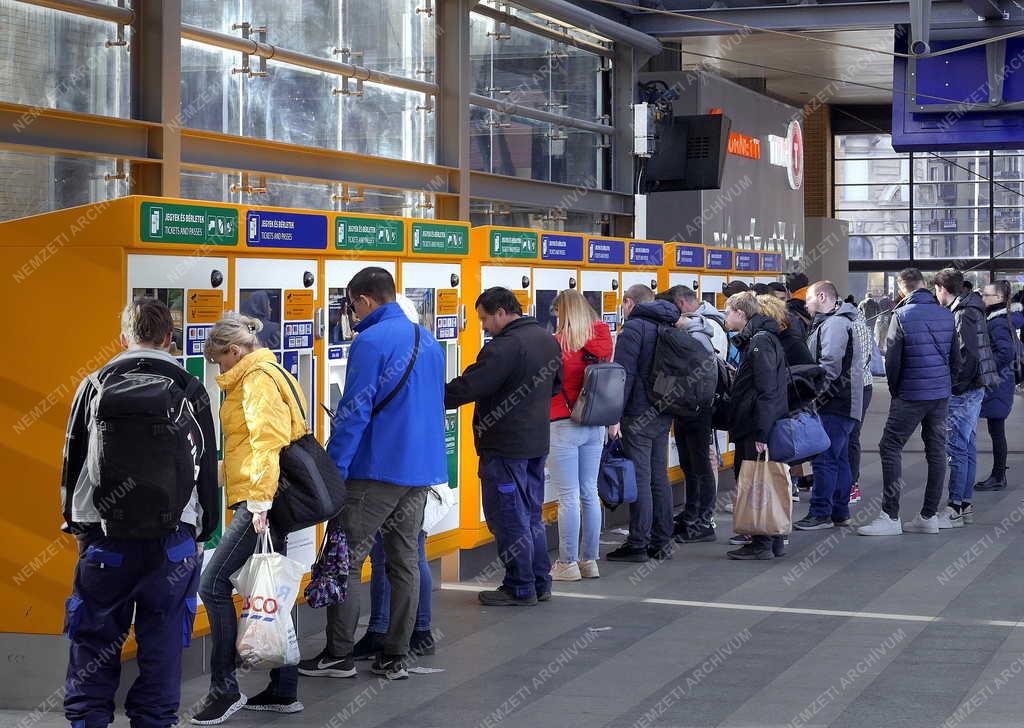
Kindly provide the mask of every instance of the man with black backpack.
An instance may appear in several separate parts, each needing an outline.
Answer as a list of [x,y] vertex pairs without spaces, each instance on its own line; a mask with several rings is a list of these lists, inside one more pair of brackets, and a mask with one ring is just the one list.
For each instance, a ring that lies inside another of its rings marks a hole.
[[[684,509],[675,520],[674,539],[680,543],[711,542],[715,540],[714,509],[717,492],[717,462],[712,462],[714,437],[711,408],[706,407],[674,417],[673,428],[680,465],[685,475],[686,496]],[[664,294],[665,299],[673,302],[682,314],[675,325],[707,350],[707,355],[699,361],[693,361],[687,366],[692,377],[706,380],[713,387],[717,384],[718,370],[713,342],[716,327],[699,313],[700,306],[695,292],[687,286],[678,285],[671,288]]]
[[[651,289],[643,285],[633,285],[624,293],[623,310],[627,317],[618,338],[613,360],[626,369],[626,403],[621,424],[610,428],[610,436],[622,435],[624,452],[635,465],[638,497],[630,507],[629,536],[623,545],[605,556],[610,561],[644,562],[650,558],[665,559],[671,557],[673,532],[672,494],[668,479],[667,457],[668,437],[674,416],[694,414],[702,407],[710,408],[717,379],[715,355],[688,333],[675,327],[681,312],[673,302],[655,299]],[[701,356],[708,363],[702,366],[715,372],[715,378],[707,387],[707,380],[693,374],[702,370]]]
[[176,723],[180,698],[182,650],[191,636],[202,557],[198,544],[207,541],[218,527],[220,515],[215,433],[206,389],[169,354],[174,326],[168,306],[153,298],[140,298],[127,306],[122,315],[121,344],[127,350],[81,382],[72,406],[63,459],[61,491],[65,531],[75,534],[81,548],[72,595],[68,600],[65,629],[71,643],[64,702],[65,714],[73,727],[98,728],[111,724],[121,668],[121,648],[134,624],[139,674],[124,702],[132,727],[165,728]]

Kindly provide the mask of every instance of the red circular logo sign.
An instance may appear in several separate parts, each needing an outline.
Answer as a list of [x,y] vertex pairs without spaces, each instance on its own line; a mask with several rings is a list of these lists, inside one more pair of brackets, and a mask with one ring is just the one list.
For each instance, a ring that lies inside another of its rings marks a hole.
[[803,178],[803,149],[802,130],[799,121],[794,120],[789,123],[786,141],[789,154],[787,169],[789,186],[795,190],[801,189]]

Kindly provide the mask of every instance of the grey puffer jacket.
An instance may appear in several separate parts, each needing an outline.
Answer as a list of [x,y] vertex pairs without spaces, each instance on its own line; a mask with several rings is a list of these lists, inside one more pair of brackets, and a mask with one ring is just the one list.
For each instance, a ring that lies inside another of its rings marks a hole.
[[713,347],[718,355],[723,359],[727,358],[729,351],[729,339],[725,323],[725,315],[706,301],[702,301],[701,305],[694,313],[703,317],[707,323],[711,324],[712,330],[711,339]]

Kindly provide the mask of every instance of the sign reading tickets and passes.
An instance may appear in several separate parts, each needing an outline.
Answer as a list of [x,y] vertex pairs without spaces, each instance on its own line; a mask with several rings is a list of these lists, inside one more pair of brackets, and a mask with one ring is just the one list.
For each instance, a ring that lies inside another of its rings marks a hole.
[[322,214],[292,213],[261,210],[249,210],[246,215],[246,243],[248,247],[275,247],[299,249],[327,249],[327,216]]
[[664,252],[662,243],[642,241],[631,241],[629,244],[629,264],[636,266],[659,266],[663,264],[664,260]]
[[713,248],[708,248],[706,252],[706,266],[707,270],[723,271],[730,271],[733,267],[733,252],[731,249]]
[[538,245],[538,233],[534,231],[514,230],[496,228],[489,231],[489,253],[492,258],[536,258]]
[[759,268],[759,253],[750,251],[736,251],[735,258],[735,270],[739,272],[758,272]]
[[400,220],[343,215],[337,215],[335,219],[335,248],[339,250],[387,252],[402,252],[404,248],[404,222]]
[[469,251],[469,231],[467,227],[460,225],[420,221],[413,221],[412,226],[412,252],[424,254],[436,254],[467,255]]
[[202,245],[236,245],[238,238],[238,211],[234,209],[188,204],[142,202],[140,210],[140,239],[144,242],[155,242]]
[[675,250],[675,265],[679,268],[693,268],[698,269],[703,268],[705,263],[704,256],[704,247],[699,245],[692,245],[678,244]]
[[593,237],[588,239],[587,263],[593,263],[623,265],[625,262],[625,241],[612,239],[598,238]]
[[781,253],[766,253],[761,253],[761,266],[760,270],[763,272],[782,272],[782,259],[783,257]]
[[583,236],[579,235],[556,233],[542,233],[541,238],[541,259],[548,261],[566,261],[581,262],[583,258]]

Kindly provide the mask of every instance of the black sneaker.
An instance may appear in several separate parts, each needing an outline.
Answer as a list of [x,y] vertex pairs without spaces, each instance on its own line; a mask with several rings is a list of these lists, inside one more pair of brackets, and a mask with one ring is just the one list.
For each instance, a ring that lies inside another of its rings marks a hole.
[[387,656],[380,654],[371,667],[371,673],[382,676],[389,680],[393,680],[408,679],[409,675],[406,663],[404,657],[400,656]]
[[282,697],[274,695],[269,687],[252,698],[249,698],[243,707],[247,710],[283,713],[287,714],[301,712],[304,708],[303,704],[295,697]]
[[735,534],[730,537],[729,542],[731,545],[735,545],[742,546],[750,544],[752,540],[751,536],[743,534]]
[[673,558],[674,544],[670,542],[661,546],[649,546],[647,550],[647,554],[650,559],[661,561],[666,560],[670,560]]
[[410,653],[419,656],[435,655],[436,645],[432,632],[429,630],[414,630],[410,639]]
[[356,669],[354,659],[351,654],[340,658],[331,656],[326,649],[316,656],[300,662],[298,666],[298,671],[300,675],[319,677],[350,678],[356,675]]
[[358,661],[365,660],[371,660],[381,652],[384,635],[379,633],[367,631],[361,639],[355,643],[353,650],[353,658]]
[[798,489],[803,490],[812,490],[814,481],[813,476],[800,476],[797,481]]
[[681,542],[685,543],[714,542],[716,539],[716,534],[713,526],[705,524],[698,524],[691,527],[688,534]]
[[546,590],[548,591],[539,592],[537,596],[537,602],[546,602],[551,600],[552,594],[551,590]]
[[538,603],[538,599],[536,595],[532,594],[525,597],[517,597],[510,589],[503,585],[492,591],[482,591],[478,593],[478,598],[481,604],[485,606],[533,606]]
[[793,527],[799,530],[819,530],[832,528],[834,524],[830,516],[813,516],[809,514],[804,518],[794,523]]
[[605,555],[605,559],[609,561],[628,562],[642,563],[649,560],[648,550],[645,548],[640,548],[632,547],[624,544],[621,546]]
[[852,525],[852,520],[849,518],[845,519],[833,519],[833,525],[837,528],[848,527]]
[[788,539],[782,538],[772,538],[772,545],[771,549],[774,557],[779,558],[785,556],[786,552],[786,547],[788,543]]
[[204,698],[201,702],[202,707],[192,715],[190,722],[196,725],[216,725],[224,722],[246,704],[247,700],[246,695],[239,693],[228,695],[219,694],[215,695],[211,693]]
[[727,552],[728,558],[736,560],[771,560],[774,556],[772,549],[759,547],[749,544],[740,548]]

